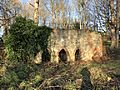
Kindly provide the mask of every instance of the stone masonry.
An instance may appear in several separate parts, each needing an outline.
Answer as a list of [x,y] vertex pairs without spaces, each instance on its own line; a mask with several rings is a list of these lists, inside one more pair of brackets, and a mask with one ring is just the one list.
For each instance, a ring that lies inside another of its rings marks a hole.
[[[59,63],[60,61],[59,53],[62,49],[63,50],[66,52],[67,60],[69,62],[74,62],[75,60],[75,54],[78,49],[79,51],[80,57],[80,61],[89,61],[96,60],[94,61],[99,60],[97,61],[101,60],[104,55],[104,50],[103,46],[102,37],[100,34],[95,32],[91,32],[87,30],[86,31],[84,30],[53,30],[53,31],[50,36],[49,39],[49,44],[47,50],[49,51],[50,55],[51,56],[50,61],[54,63]],[[42,52],[39,52],[36,56],[35,63],[39,63],[42,62]]]

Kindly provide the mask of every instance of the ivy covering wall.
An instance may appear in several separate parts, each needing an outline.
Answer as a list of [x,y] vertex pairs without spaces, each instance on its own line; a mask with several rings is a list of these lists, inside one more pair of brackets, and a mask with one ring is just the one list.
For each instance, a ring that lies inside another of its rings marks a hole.
[[19,17],[16,18],[14,23],[10,26],[9,33],[5,38],[5,43],[6,51],[7,55],[8,63],[12,64],[16,64],[20,62],[25,63],[30,63],[33,59],[37,52],[39,52],[41,50],[45,50],[47,48],[48,42],[48,38],[50,34],[52,31],[52,29],[46,26],[36,26],[32,20],[27,19],[24,17],[19,16]]

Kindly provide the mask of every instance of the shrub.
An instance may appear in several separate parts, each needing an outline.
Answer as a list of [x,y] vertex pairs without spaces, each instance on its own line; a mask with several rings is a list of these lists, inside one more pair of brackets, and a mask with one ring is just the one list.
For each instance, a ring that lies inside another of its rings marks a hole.
[[[7,71],[5,75],[2,77],[1,77],[0,81],[0,85],[1,89],[2,87],[6,88],[4,87],[8,88],[12,86],[12,88],[15,87],[17,87],[17,85],[20,81],[20,80],[17,75],[14,71]],[[13,88],[12,90],[14,90]]]
[[32,61],[37,52],[39,52],[41,50],[45,50],[46,46],[47,48],[48,42],[48,38],[52,30],[51,28],[45,26],[41,26],[41,27],[35,25],[33,21],[28,19],[27,21],[27,19],[20,16],[21,17],[17,17],[14,23],[10,26],[9,33],[4,39],[5,39],[5,44],[7,56],[8,61],[9,60],[8,64],[14,65],[14,64],[16,65],[18,63],[28,63]]
[[32,30],[37,26],[35,26],[33,21],[31,20],[27,20],[27,19],[20,16],[21,17],[17,17],[14,23],[10,26],[9,33],[5,38],[5,42],[7,57],[10,61],[10,63],[25,62],[26,62],[26,60],[30,57],[29,55],[29,51],[30,47],[28,46],[31,46],[31,42],[33,42],[35,40],[31,41],[30,36],[31,38],[32,32],[31,34]]
[[75,82],[72,82],[70,81],[66,83],[65,88],[65,89],[70,90],[76,90],[76,87]]
[[28,79],[29,74],[32,72],[33,72],[32,67],[30,65],[22,64],[20,65],[16,67],[15,68],[14,70],[21,81],[22,80]]

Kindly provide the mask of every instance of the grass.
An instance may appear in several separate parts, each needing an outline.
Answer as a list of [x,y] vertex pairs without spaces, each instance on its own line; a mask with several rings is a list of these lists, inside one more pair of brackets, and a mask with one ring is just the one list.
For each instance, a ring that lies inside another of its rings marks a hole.
[[[86,63],[82,64],[78,62],[73,63],[75,64],[65,63],[54,64],[49,62],[47,63],[43,63],[38,65],[34,64],[21,64],[15,67],[12,67],[6,68],[1,65],[0,68],[0,89],[3,90],[20,90],[18,89],[25,90],[43,90],[46,88],[49,90],[49,88],[54,88],[53,86],[57,86],[55,88],[57,88],[61,87],[62,89],[63,90],[74,90],[82,88],[82,90],[119,90],[120,88],[120,60],[119,55],[120,49],[115,49],[114,51],[113,49],[111,53],[109,50],[109,52],[111,59],[102,63],[94,63],[96,62]],[[57,90],[59,89],[55,89]]]
[[[83,64],[79,64],[77,61],[75,64],[66,63],[66,64],[61,63],[59,64],[46,63],[38,65],[21,65],[13,69],[13,68],[8,68],[4,76],[1,77],[0,82],[1,89],[8,89],[12,88],[12,90],[23,89],[33,90],[38,89],[36,90],[47,88],[51,86],[60,86],[65,89],[70,90],[76,90],[76,88],[85,88],[93,90],[98,90],[94,88],[108,88],[108,90],[112,88],[120,87],[120,64],[119,60],[110,60],[105,62],[100,64],[100,63]],[[114,89],[112,90],[116,90],[118,89]],[[100,90],[102,89],[97,89]],[[84,85],[83,83],[84,81]],[[113,83],[114,82],[116,83]]]

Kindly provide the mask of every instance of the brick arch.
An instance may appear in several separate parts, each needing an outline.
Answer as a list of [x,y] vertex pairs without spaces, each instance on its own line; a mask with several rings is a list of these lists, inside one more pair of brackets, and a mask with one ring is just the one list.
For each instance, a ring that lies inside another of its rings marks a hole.
[[60,61],[65,62],[69,61],[69,53],[67,49],[63,48],[61,48],[58,52],[59,62],[62,62]]
[[76,49],[75,54],[75,61],[79,61],[81,58],[81,53],[80,49]]
[[42,58],[42,62],[49,62],[51,59],[50,50],[48,49],[44,49],[46,50],[43,50],[41,57]]

